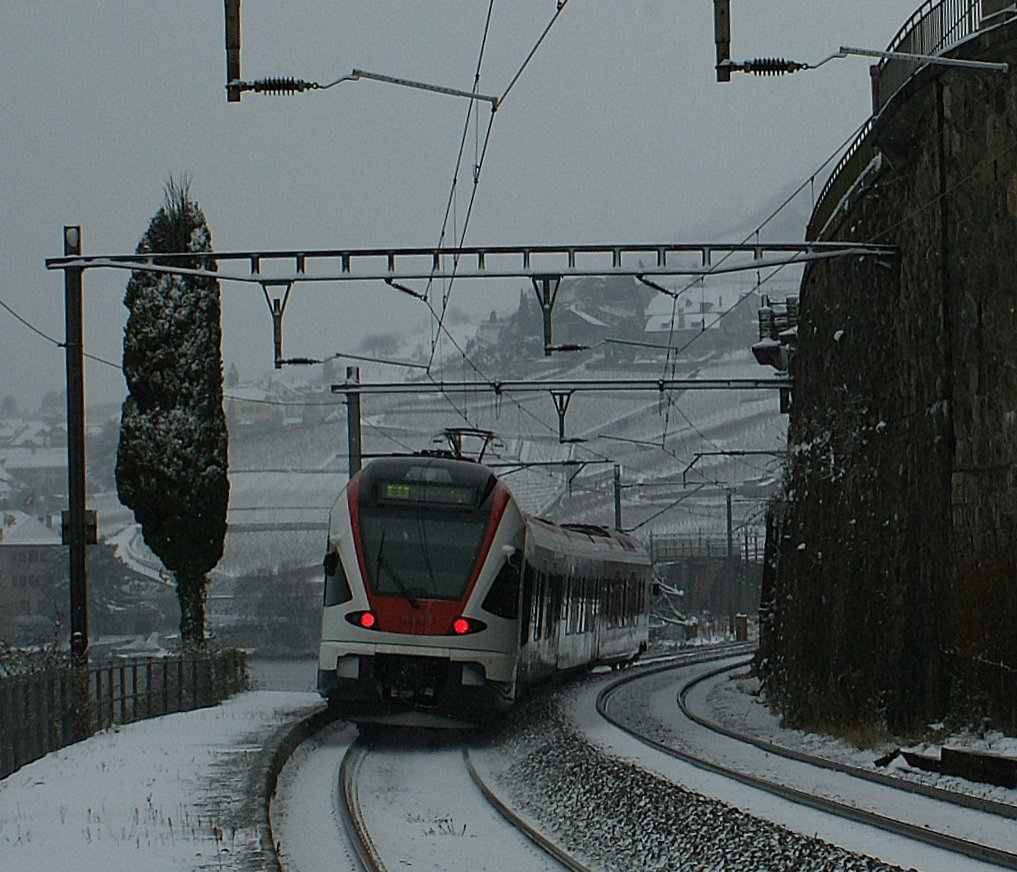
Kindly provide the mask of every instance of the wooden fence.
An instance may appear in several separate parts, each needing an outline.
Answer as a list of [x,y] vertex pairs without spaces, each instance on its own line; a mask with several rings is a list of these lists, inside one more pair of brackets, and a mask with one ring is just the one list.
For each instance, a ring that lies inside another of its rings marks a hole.
[[246,653],[236,648],[215,652],[186,653],[158,658],[119,660],[76,667],[59,668],[0,679],[0,779],[44,755],[110,727],[161,715],[214,705],[247,687]]

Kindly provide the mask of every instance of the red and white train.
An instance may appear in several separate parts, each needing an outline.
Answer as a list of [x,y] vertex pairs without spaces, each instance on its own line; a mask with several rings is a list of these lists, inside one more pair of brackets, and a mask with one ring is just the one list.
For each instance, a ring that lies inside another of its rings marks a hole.
[[652,571],[647,551],[631,537],[589,525],[559,526],[523,513],[499,476],[480,463],[427,454],[376,459],[351,479],[331,510],[318,669],[318,691],[340,715],[354,720],[399,719],[402,714],[425,712],[474,720],[512,705],[528,685],[599,663],[619,663],[636,658],[646,648]]

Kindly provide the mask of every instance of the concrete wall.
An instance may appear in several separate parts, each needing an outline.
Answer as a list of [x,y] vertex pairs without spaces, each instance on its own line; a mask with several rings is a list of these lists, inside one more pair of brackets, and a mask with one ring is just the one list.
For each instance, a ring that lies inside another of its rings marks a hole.
[[[899,247],[899,259],[845,259],[811,266],[801,286],[800,344],[791,370],[795,380],[786,499],[775,506],[763,593],[762,670],[773,697],[793,721],[837,724],[880,723],[906,730],[949,715],[1017,725],[1017,654],[1010,640],[1017,634],[1017,120],[1017,75],[929,67],[904,88],[876,121],[875,142],[880,156],[823,235],[825,239],[875,241]],[[983,32],[952,55],[1017,64],[1017,24]]]

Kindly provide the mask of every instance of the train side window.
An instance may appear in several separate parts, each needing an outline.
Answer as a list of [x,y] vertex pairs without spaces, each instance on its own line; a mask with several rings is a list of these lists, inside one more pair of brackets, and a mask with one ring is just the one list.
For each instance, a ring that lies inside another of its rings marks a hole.
[[543,637],[544,614],[546,595],[545,575],[542,571],[538,571],[534,574],[533,623],[534,630],[533,635],[534,641]]
[[563,605],[565,629],[566,635],[571,635],[575,632],[574,619],[574,601],[573,580],[571,576],[567,576],[563,578],[564,595],[564,601]]
[[549,619],[547,625],[547,636],[550,637],[556,635],[558,626],[562,616],[563,586],[564,578],[559,575],[552,575],[548,577],[550,582],[549,601]]
[[506,560],[497,575],[489,591],[482,604],[482,608],[490,613],[506,619],[515,620],[518,616],[518,607],[520,583],[520,576],[518,565],[513,565],[510,560]]
[[532,564],[525,562],[523,566],[522,579],[522,599],[521,614],[523,619],[520,631],[520,638],[524,644],[532,639],[532,627],[534,619],[533,611],[535,576]]
[[334,549],[330,549],[323,560],[323,568],[325,573],[324,596],[324,606],[328,607],[342,604],[349,601],[353,598],[351,589],[343,566],[338,554]]

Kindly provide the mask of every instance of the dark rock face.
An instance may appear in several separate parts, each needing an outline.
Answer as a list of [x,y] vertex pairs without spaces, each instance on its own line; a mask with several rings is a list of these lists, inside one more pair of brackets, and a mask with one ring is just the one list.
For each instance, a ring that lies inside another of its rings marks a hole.
[[[897,245],[899,260],[843,259],[811,265],[802,283],[798,352],[791,367],[795,382],[786,495],[772,510],[764,593],[760,669],[772,698],[792,721],[845,726],[880,724],[901,731],[947,716],[1017,728],[1017,655],[1011,643],[1017,629],[1017,80],[1014,76],[930,66],[904,87],[878,119],[872,139],[879,155],[826,228],[822,238]],[[1017,65],[1017,23],[983,33],[954,54]]]

